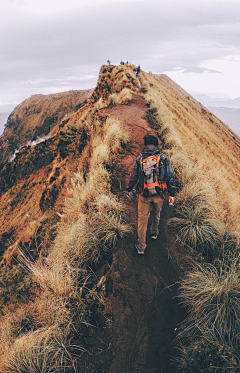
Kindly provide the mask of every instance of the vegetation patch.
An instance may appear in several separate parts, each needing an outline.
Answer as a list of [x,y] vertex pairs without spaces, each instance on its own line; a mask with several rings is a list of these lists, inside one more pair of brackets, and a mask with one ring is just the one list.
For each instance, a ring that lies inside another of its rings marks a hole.
[[10,204],[12,212],[14,210],[16,206],[20,203],[23,203],[24,200],[27,196],[29,191],[28,188],[28,184],[24,184],[21,188],[21,189],[12,200]]
[[[111,177],[110,170],[114,163],[118,161],[123,149],[128,141],[128,135],[124,132],[116,118],[106,118],[102,122],[92,111],[87,118],[84,129],[77,131],[70,129],[69,137],[78,136],[77,146],[82,154],[79,164],[79,171],[72,176],[72,184],[62,210],[58,215],[59,220],[53,236],[47,249],[47,255],[35,262],[30,258],[27,251],[18,247],[19,260],[39,285],[41,290],[38,297],[34,298],[32,302],[27,302],[24,307],[20,306],[14,314],[7,312],[0,326],[0,352],[4,357],[1,367],[5,367],[9,372],[25,373],[26,369],[39,372],[50,371],[64,372],[77,370],[81,353],[84,353],[85,338],[82,331],[84,326],[94,322],[94,318],[102,311],[104,302],[101,288],[97,288],[96,281],[92,275],[91,267],[96,267],[105,253],[111,251],[118,239],[131,232],[131,228],[127,222],[124,205],[118,198],[111,193]],[[51,181],[51,193],[47,190],[42,199],[42,210],[46,209],[46,203],[52,206],[56,198],[54,185],[57,177],[57,172]],[[45,233],[46,221],[37,233],[37,244],[41,244],[41,235]],[[67,152],[71,151],[72,144],[68,141]],[[8,349],[5,348],[8,340]],[[28,288],[24,290],[27,295]],[[22,295],[19,288],[18,294]],[[77,126],[81,125],[80,121]]]
[[49,165],[53,161],[57,154],[56,150],[54,148],[54,142],[51,138],[35,146],[33,150],[29,147],[24,148],[24,151],[18,153],[16,157],[12,162],[8,162],[0,171],[0,194],[4,193],[13,186],[20,180],[26,179],[31,175],[35,173],[41,169]]
[[68,125],[67,129],[59,131],[61,136],[60,139],[57,145],[57,149],[60,154],[61,158],[65,158],[69,155],[79,156],[82,152],[86,145],[88,140],[89,140],[89,136],[87,130],[83,127],[78,130],[74,127]]
[[32,139],[32,141],[35,141],[38,137],[47,135],[58,120],[58,116],[57,115],[53,115],[53,116],[45,118],[42,125],[36,128],[34,135]]
[[42,194],[39,204],[39,206],[42,212],[44,212],[54,207],[55,203],[57,200],[60,190],[60,188],[54,183],[51,187],[46,189]]
[[39,288],[38,283],[34,282],[32,278],[21,265],[16,262],[17,266],[16,264],[13,268],[5,266],[1,267],[0,276],[0,312],[5,314],[7,309],[12,311],[21,305],[26,303],[30,300],[35,298],[37,293],[39,292]]
[[8,232],[4,232],[1,237],[0,242],[0,256],[2,257],[3,254],[7,248],[8,247],[10,246],[10,240],[13,240],[14,236],[14,230],[12,227]]
[[[195,264],[186,271],[185,276],[181,282],[179,296],[188,314],[180,328],[177,337],[180,353],[177,365],[184,372],[230,372],[234,373],[238,371],[240,366],[239,344],[239,318],[240,314],[239,283],[240,270],[239,265],[239,226],[232,209],[227,208],[227,218],[225,218],[226,208],[218,194],[223,185],[217,174],[219,170],[214,170],[210,176],[205,165],[210,163],[202,154],[201,162],[190,156],[189,151],[177,135],[178,123],[181,117],[181,113],[172,108],[170,102],[162,111],[162,103],[165,98],[154,86],[146,85],[144,96],[150,108],[147,114],[147,119],[150,125],[158,134],[165,154],[169,156],[174,172],[177,191],[173,216],[169,219],[169,226],[180,244],[188,254],[188,261]],[[201,115],[207,115],[207,111],[201,108]],[[211,144],[207,139],[207,145]]]

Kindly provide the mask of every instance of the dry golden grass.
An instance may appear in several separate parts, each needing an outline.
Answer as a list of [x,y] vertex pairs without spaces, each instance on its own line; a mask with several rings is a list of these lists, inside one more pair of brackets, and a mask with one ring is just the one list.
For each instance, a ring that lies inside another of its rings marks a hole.
[[220,335],[222,339],[230,343],[239,344],[239,340],[240,298],[239,279],[240,275],[239,266],[239,259],[237,256],[235,260],[231,260],[230,263],[226,260],[223,261],[218,269],[212,265],[204,266],[197,265],[186,277],[182,282],[181,287],[180,296],[183,303],[189,311],[190,315],[183,325],[182,334],[187,334],[190,330],[192,339],[194,331],[198,336],[200,331],[203,335],[207,329],[217,336]]
[[[45,340],[51,338],[53,329],[59,335],[68,329],[71,323],[71,315],[65,306],[65,302],[60,298],[53,297],[52,293],[44,292],[41,297],[34,302],[21,307],[14,312],[13,313],[9,312],[1,319],[0,332],[0,356],[2,356],[0,363],[1,372],[4,366],[5,367],[14,362],[15,366],[19,363],[20,367],[24,360],[23,355],[25,354],[26,360],[29,354],[33,359],[32,363],[37,361],[38,357],[34,350],[33,339],[36,343],[37,336],[44,336]],[[15,371],[24,372],[25,370],[20,369]]]
[[186,168],[201,168],[204,180],[208,183],[210,183],[217,193],[217,200],[219,205],[223,206],[225,212],[223,219],[230,219],[233,226],[236,226],[238,220],[240,215],[239,204],[239,189],[238,187],[240,179],[240,140],[231,130],[165,75],[153,75],[142,72],[142,80],[146,83],[148,88],[145,97],[153,108],[157,108],[158,114],[158,120],[160,124],[160,136],[165,137],[165,141],[170,144],[172,149],[165,151],[170,155],[177,160],[179,153],[188,159]]
[[239,368],[239,321],[240,313],[239,282],[240,270],[239,265],[240,239],[239,210],[240,200],[239,190],[240,172],[240,139],[225,125],[166,76],[162,75],[158,76],[142,73],[142,79],[147,86],[145,97],[153,113],[153,125],[161,140],[164,151],[169,157],[174,170],[177,188],[177,194],[175,200],[175,215],[170,222],[182,243],[188,246],[191,252],[200,251],[202,260],[202,255],[214,264],[208,266],[196,264],[195,268],[191,269],[182,281],[180,294],[183,304],[189,310],[189,315],[182,325],[178,335],[179,347],[181,354],[177,365],[185,372],[212,372],[223,371],[236,372]]
[[[84,180],[82,173],[76,173],[72,179],[72,186],[65,204],[62,222],[52,251],[49,257],[55,262],[55,256],[61,252],[64,257],[73,255],[72,261],[74,262],[76,257],[83,262],[88,260],[93,261],[97,261],[99,257],[101,246],[106,246],[106,242],[100,238],[104,231],[110,231],[115,238],[123,232],[129,231],[129,228],[122,222],[116,211],[109,207],[107,213],[104,214],[102,209],[98,210],[99,202],[105,200],[105,208],[107,208],[107,202],[111,206],[121,205],[110,192],[111,184],[111,176],[105,167],[107,165],[112,165],[116,158],[119,150],[128,140],[128,135],[122,131],[118,121],[113,118],[108,118],[105,123],[104,127],[99,134],[95,133],[91,143],[92,149],[92,154],[88,174]],[[115,233],[111,230],[114,225]],[[100,225],[102,232],[98,229]]]
[[[5,359],[3,365],[10,372],[26,373],[27,365],[32,371],[47,372],[50,368],[62,372],[73,360],[69,343],[71,331],[77,324],[88,321],[90,306],[94,303],[102,303],[101,297],[92,290],[87,288],[89,275],[87,269],[92,262],[98,262],[104,252],[112,248],[118,239],[131,232],[131,226],[126,222],[125,207],[111,192],[111,168],[121,155],[123,149],[129,141],[129,136],[124,132],[116,118],[108,117],[103,123],[99,118],[98,111],[107,105],[100,99],[92,107],[88,107],[73,116],[73,121],[78,129],[85,128],[89,137],[88,143],[82,154],[82,158],[79,163],[79,171],[72,176],[71,187],[63,207],[63,212],[58,214],[61,218],[57,228],[57,234],[47,257],[34,263],[19,250],[19,259],[40,284],[43,294],[48,294],[49,298],[46,303],[36,300],[32,305],[28,304],[25,308],[19,309],[16,314],[8,314],[0,325],[0,352],[4,353]],[[125,102],[129,99],[128,90],[121,94],[119,102]],[[6,341],[8,341],[8,349],[6,350]],[[66,301],[69,305],[66,312]],[[26,328],[22,327],[25,322]]]
[[114,104],[118,105],[122,104],[126,104],[131,100],[132,100],[133,95],[135,92],[127,88],[123,88],[119,94],[115,93],[113,93],[110,95],[108,100],[109,104]]
[[24,373],[32,372],[41,373],[47,373],[51,371],[55,371],[65,373],[67,368],[74,368],[75,353],[82,349],[78,348],[73,349],[67,338],[67,333],[63,333],[59,325],[47,329],[43,328],[37,330],[21,336],[15,341],[8,360],[6,370],[10,373],[17,373],[15,372]]
[[[119,238],[131,231],[131,227],[126,222],[124,205],[111,192],[111,169],[121,154],[129,139],[116,118],[110,117],[104,120],[101,116],[102,110],[110,104],[127,104],[135,94],[143,96],[154,113],[154,129],[161,140],[165,154],[169,156],[175,173],[178,190],[176,198],[177,215],[174,219],[181,241],[193,247],[211,246],[213,254],[219,256],[217,266],[190,273],[185,288],[195,288],[196,292],[190,298],[197,303],[196,313],[199,309],[203,314],[202,325],[206,325],[204,312],[210,310],[212,323],[221,332],[233,324],[226,318],[239,304],[235,296],[239,272],[230,269],[221,275],[221,281],[217,278],[216,274],[221,265],[224,253],[232,251],[237,255],[239,248],[239,204],[240,200],[238,187],[240,175],[239,150],[240,140],[222,123],[166,76],[147,74],[141,71],[138,79],[133,73],[134,65],[102,66],[97,87],[93,92],[88,104],[76,112],[65,126],[74,126],[77,130],[84,129],[88,137],[88,145],[84,148],[79,165],[79,171],[73,175],[68,197],[66,198],[57,231],[57,236],[51,247],[48,257],[34,264],[22,255],[23,262],[39,281],[43,292],[48,298],[47,307],[41,299],[14,314],[9,314],[1,321],[0,330],[1,336],[0,351],[5,357],[4,365],[9,367],[9,372],[26,373],[26,365],[34,371],[43,373],[46,365],[61,373],[63,368],[59,364],[59,355],[63,358],[64,364],[72,364],[71,349],[69,345],[70,329],[77,323],[88,322],[89,302],[84,298],[84,294],[90,294],[94,302],[102,302],[101,298],[88,288],[87,265],[99,261],[105,250],[111,249]],[[221,317],[212,315],[211,300],[213,296],[217,305],[224,311]],[[228,299],[233,293],[234,307],[223,309],[224,303],[222,299],[227,294]],[[206,301],[201,297],[203,285],[205,290]],[[145,86],[145,93],[140,92],[141,84]],[[65,356],[59,344],[68,352]],[[40,371],[32,364],[40,364]],[[199,289],[201,294],[198,299],[196,294]],[[70,307],[66,312],[66,301]],[[55,360],[45,360],[54,356]],[[202,304],[209,306],[205,310]],[[60,314],[57,306],[61,307]],[[186,295],[186,302],[190,302]]]
[[[123,205],[110,193],[111,183],[111,176],[105,165],[111,166],[116,159],[120,148],[128,142],[128,135],[121,129],[118,121],[114,118],[108,118],[104,125],[95,129],[89,145],[92,149],[92,155],[90,160],[88,173],[85,177],[79,172],[74,174],[71,188],[63,210],[62,220],[58,228],[58,233],[50,253],[47,259],[46,266],[36,266],[32,269],[41,283],[45,282],[56,294],[66,296],[72,292],[75,285],[75,279],[76,274],[74,268],[83,268],[84,264],[89,262],[98,261],[102,252],[116,243],[117,238],[131,231],[130,227],[123,221],[123,214],[119,214],[118,211],[123,211]],[[81,275],[85,275],[84,268]],[[118,206],[118,210],[112,208]]]

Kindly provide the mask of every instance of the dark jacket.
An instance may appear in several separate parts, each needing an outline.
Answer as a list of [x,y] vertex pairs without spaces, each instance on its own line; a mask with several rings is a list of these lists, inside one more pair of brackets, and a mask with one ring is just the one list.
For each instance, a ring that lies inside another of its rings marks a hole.
[[141,157],[145,158],[149,156],[160,154],[164,167],[161,170],[160,180],[163,182],[166,182],[168,191],[170,196],[174,196],[175,194],[175,187],[173,181],[173,173],[168,157],[166,156],[162,153],[161,152],[157,146],[149,144],[145,146],[141,154],[136,158],[134,162],[131,176],[128,185],[126,189],[127,191],[131,191],[135,185],[136,185],[139,180],[139,173],[140,161]]

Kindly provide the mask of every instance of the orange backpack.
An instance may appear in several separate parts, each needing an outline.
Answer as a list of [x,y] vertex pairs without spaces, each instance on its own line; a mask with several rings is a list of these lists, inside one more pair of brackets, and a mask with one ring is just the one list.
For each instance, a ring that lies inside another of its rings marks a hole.
[[[159,154],[157,155],[150,156],[146,158],[141,157],[140,160],[139,179],[141,187],[140,190],[140,194],[144,196],[145,197],[151,196],[158,195],[162,196],[162,194],[167,188],[166,182],[162,182],[159,178],[159,166],[160,160],[161,158]],[[162,161],[161,164],[163,165]]]

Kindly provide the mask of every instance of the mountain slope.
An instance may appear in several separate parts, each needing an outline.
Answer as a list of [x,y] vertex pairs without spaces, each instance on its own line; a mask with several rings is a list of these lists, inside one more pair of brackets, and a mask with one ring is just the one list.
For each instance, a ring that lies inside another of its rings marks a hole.
[[[164,75],[156,76],[143,73],[144,79],[150,86],[150,92],[145,96],[149,101],[154,100],[159,106],[159,111],[163,128],[168,126],[172,132],[169,142],[173,136],[173,146],[178,143],[184,148],[184,152],[200,169],[204,171],[205,178],[213,182],[219,194],[219,200],[222,200],[227,205],[226,214],[229,208],[233,215],[239,216],[238,202],[239,198],[238,186],[240,175],[240,167],[239,163],[240,153],[240,139],[231,129],[178,86],[171,79]],[[151,84],[154,88],[151,93]]]
[[[110,66],[101,67],[98,83],[89,99],[83,106],[53,127],[49,139],[32,147],[23,147],[12,162],[4,163],[1,170],[2,244],[2,273],[8,273],[5,265],[12,266],[16,257],[26,266],[40,286],[31,302],[23,307],[21,303],[21,283],[15,292],[19,295],[19,303],[11,305],[11,297],[1,302],[3,313],[0,326],[1,333],[0,344],[1,363],[7,372],[25,368],[21,364],[25,361],[35,362],[37,349],[44,355],[43,347],[64,345],[64,351],[58,348],[62,361],[69,367],[68,371],[116,373],[146,372],[173,373],[177,368],[171,364],[172,357],[176,357],[175,341],[177,326],[185,316],[185,310],[180,309],[176,298],[181,277],[189,268],[189,256],[193,252],[203,261],[210,261],[217,258],[216,247],[209,246],[206,236],[203,245],[190,245],[180,226],[177,231],[172,231],[168,224],[169,219],[179,216],[182,207],[191,206],[193,211],[200,201],[209,219],[207,229],[212,228],[211,224],[218,222],[221,239],[225,234],[224,228],[238,229],[240,139],[224,124],[165,75],[156,75],[140,72],[139,77],[134,76],[134,65]],[[145,256],[137,256],[134,246],[137,224],[137,202],[127,202],[124,192],[129,179],[132,163],[143,147],[143,136],[147,133],[158,135],[163,152],[169,156],[174,170],[177,193],[175,207],[169,207],[166,199],[162,212],[159,241],[152,242],[147,235],[147,248]],[[53,367],[59,363],[60,356],[56,354],[49,364]],[[8,248],[8,238],[16,242]],[[71,345],[80,347],[77,351],[71,349]],[[65,370],[57,365],[60,373]],[[34,260],[29,259],[29,251]]]
[[46,136],[51,137],[55,134],[60,123],[75,111],[79,109],[90,96],[91,90],[81,91],[73,91],[72,91],[48,95],[34,95],[24,101],[14,109],[8,118],[6,128],[1,138],[0,159],[0,163],[5,163],[13,155],[15,151],[29,143],[36,141],[39,138]]
[[[11,238],[23,243],[30,242],[35,248],[37,243],[32,242],[37,232],[42,231],[45,224],[49,224],[49,219],[45,213],[52,209],[57,201],[63,200],[70,181],[70,176],[77,166],[76,160],[72,159],[78,157],[81,152],[82,141],[81,134],[77,135],[75,130],[69,129],[65,132],[62,128],[60,136],[59,125],[82,106],[86,103],[91,91],[73,91],[46,96],[42,95],[33,96],[26,100],[15,109],[8,118],[7,126],[1,138],[0,157],[0,195],[1,219],[0,235],[11,231]],[[11,256],[6,253],[2,262],[11,263]],[[4,240],[0,245],[1,256],[7,246]],[[75,141],[73,146],[69,145],[73,137]],[[68,153],[74,156],[69,160]]]

